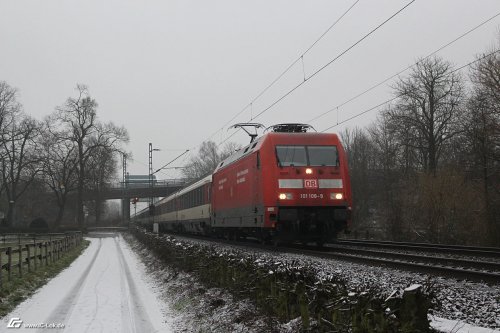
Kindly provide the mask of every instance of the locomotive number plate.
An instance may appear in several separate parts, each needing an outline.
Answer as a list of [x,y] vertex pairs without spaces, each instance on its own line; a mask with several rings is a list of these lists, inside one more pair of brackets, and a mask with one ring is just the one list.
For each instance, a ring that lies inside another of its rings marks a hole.
[[304,182],[304,188],[309,189],[317,189],[318,187],[318,180],[314,179],[305,179]]
[[300,199],[323,199],[324,195],[320,193],[321,194],[313,193],[301,193],[300,195]]

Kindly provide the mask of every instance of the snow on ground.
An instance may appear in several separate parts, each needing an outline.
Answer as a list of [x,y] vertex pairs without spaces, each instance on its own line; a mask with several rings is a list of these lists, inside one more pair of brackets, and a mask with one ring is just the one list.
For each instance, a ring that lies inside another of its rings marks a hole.
[[[171,323],[165,310],[165,304],[157,299],[144,270],[143,266],[120,234],[108,233],[90,239],[91,243],[84,253],[67,268],[31,297],[20,305],[4,318],[5,324],[0,324],[0,332],[13,331],[7,328],[8,322],[15,318],[22,320],[21,328],[14,332],[123,332],[172,332]],[[63,324],[65,329],[39,329],[27,328],[28,324]]]
[[431,321],[431,326],[439,332],[454,333],[500,333],[500,331],[488,328],[476,327],[465,323],[461,321],[451,320],[446,319],[432,316],[428,316]]
[[[318,258],[300,254],[286,253],[281,252],[279,248],[275,251],[256,249],[243,244],[239,245],[215,244],[209,241],[184,237],[174,236],[178,239],[187,242],[204,244],[208,246],[214,246],[227,249],[232,249],[270,258],[277,261],[291,261],[296,265],[311,265],[316,266],[319,274],[323,276],[333,275],[345,281],[347,287],[353,290],[375,289],[383,296],[388,296],[395,290],[401,290],[413,284],[432,285],[434,290],[436,303],[431,315],[441,318],[447,318],[451,322],[458,323],[457,328],[467,323],[471,333],[473,328],[485,327],[486,331],[479,332],[494,332],[500,329],[500,284],[491,285],[432,276],[380,266],[381,267],[360,264],[339,260]],[[457,332],[450,329],[443,332]]]
[[257,333],[265,332],[272,333],[294,333],[300,331],[300,318],[287,323],[281,323],[275,318],[264,315],[254,305],[251,300],[238,298],[225,289],[208,287],[200,283],[195,276],[168,266],[157,256],[131,235],[125,235],[126,240],[131,244],[132,249],[138,253],[142,260],[148,263],[146,268],[148,273],[156,282],[155,289],[163,300],[172,308],[172,331],[177,332],[224,332]]

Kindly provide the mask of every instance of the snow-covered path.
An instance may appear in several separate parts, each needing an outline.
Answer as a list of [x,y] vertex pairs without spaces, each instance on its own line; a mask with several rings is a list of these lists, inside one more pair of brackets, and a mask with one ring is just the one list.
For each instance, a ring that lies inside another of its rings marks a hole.
[[[15,317],[23,321],[21,329],[7,329],[5,324],[0,325],[0,331],[51,332],[171,332],[169,324],[160,310],[161,304],[147,283],[139,261],[137,257],[119,234],[109,233],[90,239],[91,243],[84,253],[68,268],[62,272],[30,298],[21,304],[11,313],[5,317],[6,322]],[[27,324],[40,324],[64,324],[64,329],[42,329],[26,328]]]

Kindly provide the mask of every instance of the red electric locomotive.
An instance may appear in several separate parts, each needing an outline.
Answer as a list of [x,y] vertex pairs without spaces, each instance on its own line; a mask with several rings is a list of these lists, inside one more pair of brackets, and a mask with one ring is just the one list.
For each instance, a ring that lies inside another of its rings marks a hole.
[[[345,154],[337,135],[307,132],[310,126],[302,124],[283,124],[272,126],[272,131],[255,140],[245,147],[239,150],[219,164],[213,174],[160,201],[156,206],[153,221],[159,225],[160,230],[168,230],[220,235],[233,238],[251,236],[265,241],[282,242],[291,242],[296,241],[307,242],[314,241],[320,245],[328,241],[332,241],[340,231],[348,229],[352,204],[350,182]],[[152,221],[151,219],[138,217],[138,222]]]
[[281,124],[272,127],[273,131],[264,135],[220,163],[212,176],[212,207],[211,228],[230,235],[254,236],[264,240],[316,242],[320,245],[335,238],[337,233],[348,228],[352,203],[350,183],[345,154],[337,135],[307,132],[309,125],[297,124]]

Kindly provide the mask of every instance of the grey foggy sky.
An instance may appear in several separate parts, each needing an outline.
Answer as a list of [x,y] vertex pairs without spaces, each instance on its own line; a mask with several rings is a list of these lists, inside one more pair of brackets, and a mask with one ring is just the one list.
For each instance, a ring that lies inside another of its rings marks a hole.
[[[349,0],[211,1],[162,0],[136,1],[131,0],[111,1],[94,0],[80,1],[28,1],[0,0],[0,79],[19,89],[19,99],[27,113],[39,119],[51,113],[70,96],[74,96],[76,83],[88,84],[91,95],[99,103],[98,116],[101,121],[111,121],[128,129],[131,140],[128,147],[136,161],[129,161],[129,173],[134,174],[147,174],[148,142],[163,150],[154,154],[155,169],[170,161],[185,149],[194,148],[218,130],[244,107],[306,49],[355,1]],[[417,0],[399,15],[274,107],[255,120],[267,126],[283,122],[306,122],[414,63],[417,58],[427,55],[481,22],[500,12],[500,0]],[[385,1],[361,0],[304,58],[305,73],[309,75],[322,66],[410,1]],[[493,47],[500,24],[500,16],[438,54],[459,67],[475,59],[475,55]],[[300,62],[252,106],[231,123],[243,122],[258,113],[304,78]],[[386,84],[339,109],[339,121],[387,100],[391,95],[390,85]],[[377,116],[374,111],[329,131],[337,132],[346,127],[365,126]],[[319,131],[337,123],[336,111],[310,123]],[[224,127],[212,139],[218,143],[234,132]],[[248,143],[248,136],[238,132],[231,140],[243,144]],[[158,176],[162,178],[175,177],[180,173],[170,170]]]

